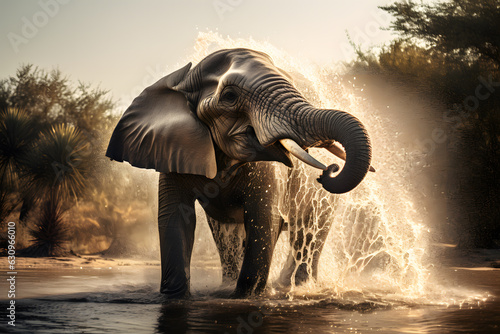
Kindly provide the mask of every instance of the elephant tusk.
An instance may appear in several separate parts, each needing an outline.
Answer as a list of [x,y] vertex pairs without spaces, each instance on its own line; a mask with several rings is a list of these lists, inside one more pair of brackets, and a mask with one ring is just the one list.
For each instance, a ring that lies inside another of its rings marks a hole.
[[[329,146],[324,147],[330,152],[341,159],[345,161],[346,159],[346,154],[344,150],[339,146],[335,143],[334,143]],[[377,171],[373,168],[375,167],[370,166],[369,169],[370,172],[374,172]]]
[[298,159],[311,166],[322,170],[326,170],[327,168],[326,166],[317,160],[300,147],[296,142],[290,139],[287,138],[279,140],[283,147],[287,150]]

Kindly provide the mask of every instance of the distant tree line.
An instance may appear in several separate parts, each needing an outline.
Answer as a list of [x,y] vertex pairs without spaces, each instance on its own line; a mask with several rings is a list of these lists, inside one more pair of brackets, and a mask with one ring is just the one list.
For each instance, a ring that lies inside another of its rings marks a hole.
[[450,130],[448,146],[453,168],[448,175],[455,180],[449,187],[448,194],[452,208],[456,212],[454,225],[468,238],[461,239],[461,245],[487,248],[500,247],[500,21],[500,0],[452,0],[434,4],[409,1],[401,1],[380,8],[392,15],[394,19],[390,28],[400,36],[383,47],[380,52],[362,51],[360,46],[355,46],[358,58],[351,65],[351,71],[371,73],[404,83],[410,82],[420,90],[438,97],[446,106],[447,110],[442,116]]

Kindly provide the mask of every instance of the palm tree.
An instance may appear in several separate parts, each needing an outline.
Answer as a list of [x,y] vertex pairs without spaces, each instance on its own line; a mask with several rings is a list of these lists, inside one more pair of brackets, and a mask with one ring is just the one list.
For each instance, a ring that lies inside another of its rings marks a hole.
[[26,165],[29,157],[33,150],[35,142],[39,135],[39,128],[33,120],[22,110],[10,108],[0,112],[0,221],[5,222],[5,218],[11,213],[26,196],[15,194],[23,192],[23,186],[22,177],[26,169]]
[[86,138],[75,127],[63,124],[52,127],[48,132],[42,134],[37,142],[36,149],[33,154],[29,156],[27,167],[28,182],[27,186],[32,196],[40,199],[42,203],[42,213],[30,232],[33,238],[33,244],[25,250],[25,254],[35,256],[51,256],[64,255],[68,232],[63,221],[63,213],[69,208],[68,204],[82,194],[85,187],[85,178],[89,170],[89,144]]

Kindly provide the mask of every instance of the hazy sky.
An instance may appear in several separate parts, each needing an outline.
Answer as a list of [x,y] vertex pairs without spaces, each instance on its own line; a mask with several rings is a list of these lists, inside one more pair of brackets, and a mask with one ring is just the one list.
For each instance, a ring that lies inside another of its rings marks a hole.
[[148,0],[144,1],[118,0],[0,0],[0,21],[1,49],[0,79],[13,75],[20,64],[30,63],[48,70],[57,67],[72,80],[99,84],[102,88],[110,90],[115,98],[128,94],[144,77],[146,70],[162,64],[172,67],[186,62],[200,31],[212,31],[234,38],[251,38],[261,41],[266,41],[296,57],[326,66],[353,57],[346,35],[347,30],[354,41],[368,48],[388,40],[391,34],[378,29],[389,25],[391,17],[376,7],[393,2],[386,0],[320,0],[314,1],[282,0]]

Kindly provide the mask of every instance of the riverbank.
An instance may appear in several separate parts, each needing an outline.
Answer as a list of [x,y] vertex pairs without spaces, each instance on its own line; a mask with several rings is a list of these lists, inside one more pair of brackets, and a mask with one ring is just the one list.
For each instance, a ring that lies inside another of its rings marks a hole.
[[[58,268],[63,269],[110,269],[116,267],[143,266],[160,266],[160,260],[125,258],[112,258],[99,255],[72,255],[65,257],[16,257],[16,269],[20,270],[37,269],[54,269]],[[4,261],[0,260],[0,270],[4,271],[8,269],[7,257],[4,257]]]

